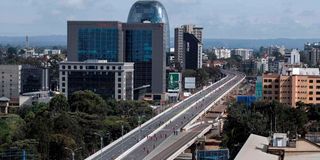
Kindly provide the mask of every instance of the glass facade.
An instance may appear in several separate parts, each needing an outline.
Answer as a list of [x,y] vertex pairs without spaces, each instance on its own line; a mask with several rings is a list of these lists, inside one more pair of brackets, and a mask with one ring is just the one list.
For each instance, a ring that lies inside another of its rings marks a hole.
[[134,86],[135,88],[140,87],[146,85],[151,85],[152,79],[152,31],[150,30],[127,30],[126,33],[126,62],[133,62],[135,63],[134,68],[135,72],[134,81]]
[[156,1],[144,0],[140,0],[142,1],[138,1],[132,6],[128,16],[127,23],[164,23],[165,27],[165,31],[166,47],[168,54],[170,49],[170,34],[169,19],[166,11],[164,7],[160,2]]
[[115,72],[80,72],[76,71],[76,72],[71,71],[70,73],[69,71],[68,82],[68,93],[72,94],[71,93],[82,90],[90,90],[98,94],[104,98],[108,99],[109,98],[114,99],[115,87]]
[[79,61],[84,61],[90,59],[107,60],[110,62],[117,62],[118,60],[119,37],[119,33],[118,29],[98,28],[81,28],[78,32],[78,57]]
[[152,31],[150,30],[127,30],[126,33],[126,61],[129,62],[151,62],[152,60]]

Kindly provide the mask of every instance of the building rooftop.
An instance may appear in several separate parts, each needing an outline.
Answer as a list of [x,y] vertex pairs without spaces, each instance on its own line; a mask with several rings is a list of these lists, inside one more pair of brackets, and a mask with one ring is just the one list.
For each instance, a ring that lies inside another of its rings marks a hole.
[[267,137],[251,134],[245,143],[236,157],[235,160],[257,160],[255,159],[264,160],[320,160],[320,146],[306,139],[301,138],[290,142],[285,133],[275,133],[273,136],[273,141]]
[[9,98],[5,97],[1,97],[0,100],[0,102],[9,102],[11,100]]
[[282,75],[288,75],[288,73],[289,71],[291,75],[300,75],[313,76],[317,75],[315,76],[319,76],[320,74],[319,68],[283,68],[282,73]]
[[276,155],[271,154],[267,153],[267,151],[269,143],[269,139],[266,137],[261,136],[253,134],[251,134],[235,158],[235,160],[258,160],[256,159],[263,160],[279,160],[279,157]]

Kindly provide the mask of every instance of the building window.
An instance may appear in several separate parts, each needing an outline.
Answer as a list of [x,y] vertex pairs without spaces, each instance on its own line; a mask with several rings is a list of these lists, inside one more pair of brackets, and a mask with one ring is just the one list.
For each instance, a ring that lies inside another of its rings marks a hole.
[[118,76],[121,76],[121,72],[118,72]]
[[316,80],[316,83],[320,83],[320,80]]
[[309,95],[313,95],[313,92],[311,91],[310,90]]
[[121,70],[122,69],[121,66],[118,66],[118,70]]
[[82,28],[78,30],[78,48],[79,52],[78,53],[79,61],[83,61],[89,59],[94,59],[105,60],[107,59],[108,61],[117,62],[118,60],[119,37],[119,31],[118,29],[110,28],[105,28],[99,27],[93,28],[89,27],[91,28]]
[[69,64],[68,69],[71,69],[71,66]]
[[65,81],[65,77],[62,77],[62,81]]
[[121,99],[121,95],[118,95],[118,99]]
[[80,66],[80,69],[83,69],[83,66]]
[[279,88],[279,85],[275,85],[275,88]]
[[313,86],[309,86],[309,89],[313,89]]
[[264,88],[268,88],[268,86],[266,85],[264,85]]
[[264,91],[264,94],[268,94],[268,92],[266,91]]
[[74,66],[74,69],[77,69],[77,66]]
[[118,93],[121,94],[121,89],[118,89]]
[[118,84],[118,88],[121,88],[121,84]]
[[320,95],[320,92],[316,92],[316,95]]
[[316,100],[319,101],[320,101],[320,97],[317,97]]
[[65,69],[65,65],[64,66],[63,64],[62,69]]
[[62,87],[65,87],[65,83],[62,83]]
[[112,70],[115,70],[117,68],[114,66],[112,66]]
[[65,75],[65,71],[62,71],[62,75]]
[[264,79],[264,82],[268,82],[268,80],[266,79]]
[[277,79],[274,81],[277,83],[280,81]]
[[65,89],[63,87],[62,92],[66,93],[65,92]]
[[313,83],[313,80],[309,80],[309,83]]

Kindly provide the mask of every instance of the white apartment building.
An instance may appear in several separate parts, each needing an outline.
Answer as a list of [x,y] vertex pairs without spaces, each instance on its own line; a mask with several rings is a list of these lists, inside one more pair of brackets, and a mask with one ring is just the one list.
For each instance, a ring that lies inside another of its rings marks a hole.
[[292,64],[300,64],[300,54],[298,50],[294,49],[288,52],[286,52],[285,57],[287,61],[287,63]]
[[230,49],[222,48],[214,48],[213,51],[214,54],[216,55],[217,59],[226,59],[231,57],[231,51]]
[[248,60],[252,57],[253,51],[253,49],[244,49],[240,48],[238,49],[234,49],[234,54],[237,55],[241,56],[242,58],[242,60]]

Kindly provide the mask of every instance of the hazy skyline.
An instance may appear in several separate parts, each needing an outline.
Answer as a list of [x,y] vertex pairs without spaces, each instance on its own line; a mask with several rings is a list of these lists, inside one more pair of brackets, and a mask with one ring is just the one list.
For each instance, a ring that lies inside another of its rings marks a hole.
[[[168,12],[172,34],[173,28],[185,24],[194,24],[204,27],[204,38],[250,38],[254,39],[269,38],[320,38],[320,20],[319,22],[320,12],[317,8],[320,4],[320,0],[307,0],[303,1],[285,0],[270,0],[266,1],[254,0],[159,0],[165,7]],[[114,20],[126,22],[128,13],[132,4],[137,0],[118,0],[116,1],[108,0],[14,0],[2,0],[0,14],[0,36],[23,36],[27,34],[31,36],[40,35],[66,35],[67,27],[67,20],[102,20],[109,21]]]

